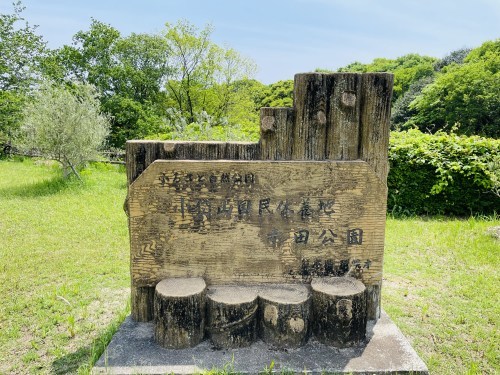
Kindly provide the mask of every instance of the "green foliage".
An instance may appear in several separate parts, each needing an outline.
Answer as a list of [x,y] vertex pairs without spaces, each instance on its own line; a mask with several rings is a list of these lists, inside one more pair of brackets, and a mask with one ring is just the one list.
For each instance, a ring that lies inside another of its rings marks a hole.
[[95,86],[99,90],[102,109],[111,115],[112,131],[109,140],[111,146],[122,147],[127,139],[142,138],[149,134],[159,131],[163,123],[162,118],[165,109],[164,104],[166,96],[163,87],[169,69],[167,58],[167,43],[161,36],[145,34],[132,34],[124,39],[114,27],[93,19],[89,31],[79,31],[74,37],[74,45],[64,47],[51,53],[44,61],[44,70],[47,75],[58,82],[70,82],[75,79]]
[[188,124],[186,119],[179,111],[171,107],[168,111],[168,119],[166,128],[171,129],[170,132],[153,136],[153,138],[179,140],[202,141],[214,140],[215,141],[250,141],[257,142],[259,138],[259,129],[252,124],[249,126],[245,126],[237,124],[230,124],[226,122],[221,123],[212,116],[205,112],[195,113],[195,121]]
[[19,0],[13,4],[13,14],[0,14],[0,143],[10,141],[18,128],[21,109],[25,99],[31,88],[37,81],[40,60],[45,50],[45,44],[40,36],[36,34],[36,28],[29,25],[22,17],[23,6]]
[[143,139],[151,135],[160,133],[164,129],[165,120],[161,113],[162,109],[160,105],[156,103],[152,103],[148,101],[142,102],[137,101],[129,97],[116,94],[106,100],[102,105],[103,111],[113,115],[111,122],[111,132],[108,139],[110,145],[116,147],[123,146],[128,139]]
[[412,117],[416,114],[416,110],[409,105],[421,94],[423,89],[432,82],[434,78],[431,75],[420,79],[411,84],[408,90],[394,102],[391,111],[391,130],[405,130],[410,127],[409,122]]
[[428,130],[433,131],[444,130],[448,131],[453,130],[460,134],[473,135],[481,135],[496,138],[500,138],[500,39],[493,42],[487,42],[469,54],[462,65],[452,64],[444,68],[442,72],[433,83],[424,89],[421,96],[417,97],[410,107],[416,111],[416,115],[410,120],[409,125],[415,126],[422,130]]
[[414,54],[408,54],[394,59],[378,58],[374,59],[372,63],[364,64],[357,62],[352,63],[344,67],[338,69],[339,72],[358,72],[362,73],[369,72],[392,72],[394,76],[393,100],[394,102],[404,94],[409,89],[412,84],[425,77],[430,77],[434,75],[434,65],[437,61],[436,58]]
[[[25,90],[33,84],[39,61],[45,49],[45,44],[40,36],[35,33],[35,27],[31,27],[22,17],[22,12],[24,8],[19,0],[13,4],[14,10],[14,14],[0,14],[0,90],[4,91]],[[18,24],[24,22],[23,27],[18,27]]]
[[21,116],[22,106],[26,98],[24,94],[14,91],[6,91],[0,90],[0,145],[11,141],[18,129],[19,125],[19,119]]
[[417,130],[412,130],[405,132],[392,132],[389,151],[390,170],[388,181],[389,194],[388,199],[388,208],[390,212],[412,214],[447,214],[463,216],[473,214],[489,214],[500,211],[500,201],[494,192],[496,178],[491,167],[492,163],[497,162],[500,154],[500,141],[476,136],[470,137],[441,133],[435,135],[425,134]]
[[59,85],[53,85],[46,83],[34,95],[32,101],[28,102],[23,111],[23,124],[21,128],[22,133],[19,144],[22,148],[35,149],[47,158],[53,159],[61,163],[65,176],[72,172],[77,173],[76,168],[81,167],[90,160],[98,156],[98,151],[102,146],[109,132],[109,119],[100,113],[100,104],[97,98],[97,94],[93,86],[87,85],[74,85],[71,92],[66,88]]
[[493,60],[498,61],[498,57],[500,56],[500,39],[497,39],[493,41],[488,41],[484,43],[479,47],[474,49],[465,57],[464,62],[467,63],[472,63],[482,61],[489,61]]
[[266,89],[262,92],[262,96],[260,100],[260,107],[293,107],[293,96],[294,80],[283,80],[272,84],[268,85]]
[[467,56],[471,51],[471,48],[464,48],[457,50],[453,51],[440,60],[435,63],[434,68],[436,71],[440,71],[445,67],[452,64],[462,64]]
[[254,111],[255,103],[247,85],[243,84],[254,72],[254,63],[240,55],[233,49],[221,47],[209,40],[213,29],[209,26],[200,31],[185,20],[174,25],[167,24],[166,29],[158,35],[134,34],[124,38],[114,27],[93,19],[89,31],[79,31],[73,38],[74,43],[51,53],[44,61],[44,70],[47,75],[58,82],[67,82],[75,79],[95,85],[101,94],[101,108],[111,115],[112,123],[111,134],[108,140],[111,146],[122,147],[127,139],[138,139],[155,136],[166,137],[174,128],[168,128],[169,120],[167,110],[172,108],[180,112],[188,124],[194,123],[201,112],[209,113],[213,126],[237,125],[252,132],[257,128],[258,114]]
[[253,106],[249,94],[239,82],[247,79],[252,76],[256,68],[252,61],[242,56],[234,49],[220,47],[210,40],[213,29],[210,25],[201,30],[186,21],[181,21],[174,25],[167,24],[163,35],[167,44],[170,70],[166,86],[168,95],[167,102],[168,106],[178,109],[190,124],[196,121],[196,114],[206,111],[218,124],[227,121],[234,124],[244,110],[251,110]]

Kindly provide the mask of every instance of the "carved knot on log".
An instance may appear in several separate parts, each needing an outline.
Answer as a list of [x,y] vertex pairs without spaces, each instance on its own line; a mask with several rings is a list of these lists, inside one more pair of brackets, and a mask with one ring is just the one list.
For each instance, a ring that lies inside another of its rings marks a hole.
[[341,98],[341,102],[344,107],[348,107],[350,108],[355,107],[356,103],[356,93],[352,91],[345,91],[344,93],[343,91]]
[[269,116],[264,116],[261,121],[261,130],[264,132],[274,132],[276,131],[275,127],[275,123],[276,121],[274,116],[270,116],[268,115]]
[[176,144],[176,143],[165,142],[163,145],[164,151],[168,154],[173,153],[175,152]]
[[313,304],[313,331],[318,340],[324,344],[342,348],[352,346],[365,339],[367,318],[366,301],[366,289],[363,283],[356,279],[349,277],[325,277],[313,279],[311,283]]
[[317,112],[316,117],[317,121],[319,125],[325,125],[327,121],[326,116],[324,112],[324,111],[321,110]]

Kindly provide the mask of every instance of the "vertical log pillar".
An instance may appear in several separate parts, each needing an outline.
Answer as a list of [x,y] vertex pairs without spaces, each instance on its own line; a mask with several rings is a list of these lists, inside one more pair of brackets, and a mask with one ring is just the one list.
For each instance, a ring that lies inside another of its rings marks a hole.
[[327,131],[327,107],[328,87],[326,87],[324,80],[325,75],[318,73],[306,73],[295,75],[294,86],[294,102],[295,118],[293,136],[292,160],[324,160]]
[[260,158],[263,160],[290,160],[292,151],[293,129],[293,108],[274,108],[266,107],[260,109],[260,123],[261,128],[260,147],[261,153]]
[[366,316],[366,302],[365,287],[361,281],[350,277],[315,278],[311,283],[313,306],[313,331],[317,339],[324,344],[330,345],[341,348],[353,346],[365,338],[367,321]]
[[333,160],[354,160],[358,159],[359,149],[359,130],[361,99],[361,79],[362,75],[357,73],[338,73],[338,74],[326,76],[327,86],[330,87],[330,95],[328,103],[328,129],[326,145],[326,159]]
[[[386,73],[370,73],[362,75],[361,105],[360,124],[360,148],[359,157],[371,165],[382,182],[387,183],[387,177],[389,169],[388,158],[391,101],[392,97],[393,75]],[[380,277],[379,281],[371,282],[367,284],[367,313],[368,319],[378,319],[380,316],[380,308],[381,290],[382,282]]]
[[204,337],[206,284],[202,278],[172,278],[165,279],[158,283],[155,290],[154,301],[155,341],[160,345],[166,348],[179,349],[194,347],[202,341]]

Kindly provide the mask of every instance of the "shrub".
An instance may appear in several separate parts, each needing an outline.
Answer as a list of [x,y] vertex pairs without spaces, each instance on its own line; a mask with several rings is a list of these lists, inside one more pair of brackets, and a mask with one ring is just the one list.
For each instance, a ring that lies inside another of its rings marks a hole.
[[79,177],[77,169],[97,156],[109,132],[109,122],[107,117],[100,113],[100,104],[97,98],[97,94],[93,86],[75,84],[71,91],[66,87],[45,83],[35,94],[31,101],[24,108],[19,147],[26,149],[35,149],[44,157],[61,162],[65,177],[72,172]]
[[438,133],[434,135],[424,134],[416,129],[403,132],[392,132],[389,151],[390,172],[388,178],[388,211],[398,214],[441,214],[462,216],[473,214],[489,214],[500,211],[500,200],[495,193],[495,188],[498,188],[498,171],[491,167],[499,164],[500,152],[500,140],[479,137],[475,136],[469,137],[452,134]]

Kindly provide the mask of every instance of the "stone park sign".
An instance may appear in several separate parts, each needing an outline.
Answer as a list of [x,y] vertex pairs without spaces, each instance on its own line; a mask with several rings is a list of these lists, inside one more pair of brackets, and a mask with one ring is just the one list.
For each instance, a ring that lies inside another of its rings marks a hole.
[[[382,276],[387,188],[389,120],[393,77],[385,73],[307,73],[295,75],[294,108],[261,108],[261,137],[258,143],[224,142],[128,141],[126,151],[127,175],[129,187],[125,208],[129,217],[132,295],[132,318],[136,323],[153,321],[155,342],[163,347],[177,350],[172,363],[181,359],[184,348],[195,347],[208,337],[215,348],[230,349],[251,346],[259,339],[272,348],[302,348],[312,337],[329,347],[339,348],[363,345],[368,321],[375,322],[380,316],[380,296]],[[294,358],[302,363],[312,358],[309,353],[296,352]],[[322,368],[339,369],[337,361],[335,366],[327,363]],[[381,352],[379,346],[365,352]],[[323,359],[330,360],[333,351]],[[253,359],[244,354],[247,363]],[[195,352],[186,352],[187,359]],[[210,351],[207,358],[216,358]]]
[[[253,284],[289,284],[310,285],[314,278],[349,277],[360,280],[366,289],[363,313],[364,320],[378,318],[381,286],[387,188],[386,184],[389,110],[392,76],[387,74],[314,74],[300,74],[295,77],[294,108],[262,108],[261,113],[261,141],[257,144],[246,143],[132,142],[127,143],[127,162],[129,177],[128,209],[131,246],[132,314],[138,321],[161,320],[154,312],[159,297],[154,288],[163,280],[175,278],[201,278],[209,288],[224,285],[249,286]],[[196,341],[180,345],[194,346]]]
[[131,243],[131,272],[134,285],[153,288],[162,279],[176,277],[203,277],[210,285],[225,284],[295,282],[310,282],[314,276],[358,276],[366,286],[381,282],[384,237],[386,188],[367,163],[362,161],[186,161],[156,160],[130,185],[129,204]]
[[236,372],[259,373],[265,364],[276,359],[278,368],[292,371],[378,373],[427,373],[425,366],[380,308],[387,188],[389,121],[393,77],[385,73],[307,73],[295,75],[293,108],[262,108],[260,114],[261,137],[258,143],[228,142],[128,141],[126,148],[128,191],[125,209],[129,217],[131,289],[131,317],[125,321],[96,367],[95,373],[192,373],[234,362]]
[[[131,272],[135,285],[154,288],[162,280],[201,277],[209,286],[229,285],[248,286],[260,283],[310,283],[313,277],[356,276],[366,285],[377,285],[381,282],[385,218],[386,187],[365,161],[178,161],[156,160],[130,186],[128,201],[131,239]],[[179,342],[179,332],[171,328],[173,323],[169,322],[158,339],[167,347],[191,346],[201,341],[204,333],[200,331],[196,340],[183,343]],[[252,340],[245,340],[233,330],[226,332],[219,329],[229,337],[214,343],[223,348],[251,344]],[[304,336],[308,333],[303,326],[310,317],[299,315],[288,319],[300,319]],[[241,326],[247,319],[238,318],[227,322],[226,326]],[[201,323],[197,320],[189,334],[190,338]],[[253,329],[247,328],[244,333],[256,330],[257,320]],[[226,299],[237,291],[228,290]],[[282,338],[290,347],[291,338]],[[305,343],[306,338],[301,335],[298,342]],[[254,296],[248,301],[257,306]],[[268,338],[276,346],[278,339]],[[364,308],[362,323],[366,321]],[[364,337],[365,326],[359,339]],[[175,285],[176,291],[183,285]]]

